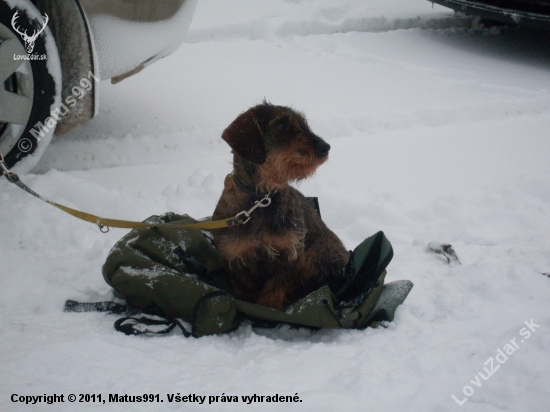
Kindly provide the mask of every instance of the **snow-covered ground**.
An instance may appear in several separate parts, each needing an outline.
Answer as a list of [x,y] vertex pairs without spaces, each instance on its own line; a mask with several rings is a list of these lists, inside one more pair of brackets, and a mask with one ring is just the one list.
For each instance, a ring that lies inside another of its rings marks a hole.
[[[107,217],[138,219],[170,211],[201,217],[211,214],[220,195],[224,176],[231,170],[229,148],[220,138],[221,131],[241,112],[265,98],[276,104],[291,105],[305,112],[314,131],[332,144],[330,161],[299,188],[307,195],[319,197],[324,219],[350,249],[378,230],[384,230],[396,252],[386,280],[410,279],[416,285],[387,328],[354,331],[260,330],[245,326],[228,335],[186,339],[178,334],[165,337],[128,337],[113,330],[114,315],[62,313],[64,300],[97,301],[113,298],[100,273],[109,248],[127,231],[112,229],[107,235],[33,198],[2,179],[0,185],[0,411],[160,411],[171,410],[282,411],[550,411],[550,279],[542,274],[550,274],[550,38],[544,33],[514,29],[468,29],[471,19],[454,17],[451,11],[420,0],[200,0],[187,40],[176,53],[118,85],[100,84],[101,114],[84,127],[53,141],[34,173],[21,176],[34,190],[61,203]],[[29,395],[73,394],[159,394],[163,404],[24,404],[10,402],[11,394]],[[454,246],[463,265],[449,267],[444,259],[424,252],[430,241],[448,242]],[[301,403],[242,403],[241,395],[298,395]],[[169,403],[166,394],[207,396],[205,403]],[[240,403],[208,403],[208,396],[239,396]]]

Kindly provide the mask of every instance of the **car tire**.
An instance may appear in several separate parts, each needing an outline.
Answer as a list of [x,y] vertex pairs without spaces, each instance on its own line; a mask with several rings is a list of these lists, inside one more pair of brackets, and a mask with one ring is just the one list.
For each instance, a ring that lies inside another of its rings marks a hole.
[[[35,40],[33,50],[28,54],[21,33],[33,33],[44,25],[43,17],[36,7],[28,0],[0,0],[0,150],[7,166],[20,173],[25,173],[31,170],[38,162],[52,138],[55,128],[55,123],[50,116],[60,106],[61,76],[61,69],[59,57],[54,38],[47,26]],[[46,126],[38,129],[39,122]],[[25,60],[25,56],[29,56],[30,60]]]

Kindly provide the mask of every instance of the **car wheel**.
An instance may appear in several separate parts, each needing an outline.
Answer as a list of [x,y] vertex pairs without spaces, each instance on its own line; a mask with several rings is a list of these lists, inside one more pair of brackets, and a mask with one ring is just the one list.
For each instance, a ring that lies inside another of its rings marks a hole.
[[[55,123],[50,116],[58,108],[60,103],[61,73],[59,58],[54,39],[46,24],[44,18],[29,0],[0,0],[0,152],[4,157],[7,166],[21,173],[29,172],[36,164],[52,138],[55,128]],[[44,28],[37,37],[32,35]],[[32,39],[34,44],[31,50]]]

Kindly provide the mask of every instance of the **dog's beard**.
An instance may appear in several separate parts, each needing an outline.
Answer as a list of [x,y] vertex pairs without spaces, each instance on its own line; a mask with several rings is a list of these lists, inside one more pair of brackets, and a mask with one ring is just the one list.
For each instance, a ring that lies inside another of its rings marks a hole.
[[289,183],[302,181],[314,175],[318,167],[328,159],[328,156],[322,158],[314,154],[309,150],[305,149],[300,151],[296,150],[282,150],[271,153],[267,158],[265,163],[260,166],[260,180],[257,186],[257,190],[261,192],[270,192],[277,189],[281,189]]

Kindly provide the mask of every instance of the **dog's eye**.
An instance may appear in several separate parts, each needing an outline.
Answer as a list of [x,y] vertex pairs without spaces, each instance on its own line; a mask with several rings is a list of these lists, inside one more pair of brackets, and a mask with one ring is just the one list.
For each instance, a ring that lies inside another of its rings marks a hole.
[[279,131],[287,130],[289,129],[287,124],[283,122],[276,124],[276,129]]

